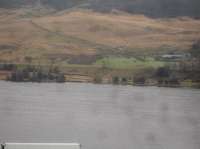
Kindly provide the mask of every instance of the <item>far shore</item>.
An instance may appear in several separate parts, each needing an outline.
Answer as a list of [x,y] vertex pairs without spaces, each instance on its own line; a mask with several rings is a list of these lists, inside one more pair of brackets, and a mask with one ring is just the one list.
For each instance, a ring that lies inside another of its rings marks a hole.
[[131,80],[126,81],[122,81],[122,79],[124,78],[119,78],[121,81],[115,82],[115,80],[113,80],[113,78],[107,76],[107,78],[101,78],[102,81],[97,82],[94,78],[88,75],[76,74],[64,74],[65,77],[63,81],[49,80],[48,79],[39,81],[33,81],[29,80],[17,81],[8,80],[8,76],[13,72],[9,71],[0,71],[0,80],[3,81],[13,82],[22,83],[26,83],[30,82],[35,83],[64,83],[68,82],[77,83],[83,83],[102,84],[124,85],[123,86],[129,85],[133,86],[148,87],[146,86],[153,87],[161,87],[180,88],[199,88],[200,84],[198,83],[187,82],[187,81],[176,84],[164,83],[160,84],[155,80],[147,80],[146,82],[138,83],[134,83],[134,82],[130,77],[129,79]]
[[129,85],[138,86],[147,86],[170,87],[183,87],[200,88],[200,82],[199,77],[195,74],[199,74],[199,69],[192,69],[192,71],[188,65],[187,68],[186,70],[184,65],[184,72],[179,65],[173,66],[175,65],[170,66],[146,67],[143,66],[126,69],[128,68],[120,69],[114,68],[110,68],[105,66],[101,66],[96,67],[91,65],[85,65],[84,67],[81,65],[75,65],[77,66],[72,65],[62,66],[53,64],[49,65],[44,65],[22,64],[1,64],[0,75],[0,80],[10,81],[15,82],[36,82],[40,83],[47,82],[49,83],[54,82],[60,83],[69,82],[90,83],[101,84]]

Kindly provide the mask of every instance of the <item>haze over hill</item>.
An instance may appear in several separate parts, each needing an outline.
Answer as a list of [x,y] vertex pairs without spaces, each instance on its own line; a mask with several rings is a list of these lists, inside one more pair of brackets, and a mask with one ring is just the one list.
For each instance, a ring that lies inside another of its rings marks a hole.
[[49,6],[60,10],[74,7],[85,8],[89,8],[94,10],[99,11],[107,12],[112,10],[113,9],[117,9],[131,13],[142,14],[153,17],[168,17],[185,16],[189,16],[193,17],[198,18],[200,17],[200,2],[199,0],[0,0],[0,7],[5,8],[21,7],[25,5],[35,5],[39,1],[43,5],[47,5]]

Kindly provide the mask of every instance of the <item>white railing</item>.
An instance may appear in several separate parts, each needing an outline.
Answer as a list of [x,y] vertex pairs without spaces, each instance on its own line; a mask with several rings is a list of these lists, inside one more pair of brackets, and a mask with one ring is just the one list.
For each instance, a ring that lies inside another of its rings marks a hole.
[[3,143],[5,144],[1,144],[1,149],[80,149],[81,147],[81,145],[77,143]]

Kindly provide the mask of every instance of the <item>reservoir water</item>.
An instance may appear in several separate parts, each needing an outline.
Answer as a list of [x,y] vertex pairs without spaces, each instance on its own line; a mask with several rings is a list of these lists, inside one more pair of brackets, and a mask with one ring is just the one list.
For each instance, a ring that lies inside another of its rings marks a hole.
[[73,83],[58,84],[54,83],[14,83],[1,81],[0,84],[0,141],[9,142],[48,142],[53,143],[66,142],[77,142],[82,144],[82,149],[200,149],[200,90],[192,89],[146,87],[120,86]]

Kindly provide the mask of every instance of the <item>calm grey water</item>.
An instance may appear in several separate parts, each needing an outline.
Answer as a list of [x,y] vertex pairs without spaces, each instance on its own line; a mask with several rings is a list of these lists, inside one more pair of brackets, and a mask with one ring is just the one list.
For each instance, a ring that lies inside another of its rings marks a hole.
[[0,140],[10,142],[77,142],[81,143],[83,149],[200,149],[200,90],[148,87],[117,86],[109,85],[80,84],[78,83],[54,84],[21,83],[0,82]]

